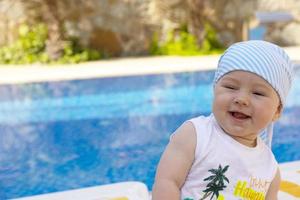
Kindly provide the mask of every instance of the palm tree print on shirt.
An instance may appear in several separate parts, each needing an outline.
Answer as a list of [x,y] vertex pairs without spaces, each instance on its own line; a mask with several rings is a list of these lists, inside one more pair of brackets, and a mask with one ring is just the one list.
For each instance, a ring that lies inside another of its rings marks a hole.
[[203,200],[210,197],[210,200],[212,200],[214,196],[219,197],[219,192],[226,188],[225,182],[229,183],[229,181],[227,177],[225,176],[225,172],[228,170],[229,166],[230,165],[226,165],[223,169],[221,165],[219,165],[218,169],[213,169],[207,170],[212,173],[212,175],[204,179],[204,181],[210,181],[207,185],[205,190],[202,191],[205,193],[203,197],[198,200]]

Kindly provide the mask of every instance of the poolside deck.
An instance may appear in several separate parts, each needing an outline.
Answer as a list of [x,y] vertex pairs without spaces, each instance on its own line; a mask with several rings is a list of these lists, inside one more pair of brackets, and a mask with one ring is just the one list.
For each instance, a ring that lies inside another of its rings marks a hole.
[[[192,71],[207,70],[212,70],[216,68],[219,57],[219,55],[213,56],[189,57],[175,57],[177,56],[159,57],[131,58],[114,59],[102,61],[92,62],[75,65],[63,65],[58,67],[34,65],[26,66],[7,67],[0,66],[0,84],[10,84],[49,81],[55,81],[79,79],[119,76],[124,76],[146,74],[171,73]],[[296,161],[296,162],[284,163],[280,165],[282,176],[282,182],[279,196],[279,200],[291,200],[300,199],[300,161]],[[76,191],[72,190],[58,193],[33,197],[21,198],[24,200],[31,200],[46,199],[50,200],[59,199],[63,195],[65,199],[79,200],[98,199],[105,199],[98,196],[101,187],[94,187],[92,188],[84,188]],[[300,65],[300,47],[290,47],[285,49],[294,62]],[[145,193],[145,188],[138,191],[140,193]],[[140,198],[139,200],[149,199],[147,194],[147,198],[142,199]],[[123,198],[115,198],[120,200]]]
[[[209,56],[195,56],[191,57],[169,56],[149,57],[127,58],[122,58],[99,61],[90,62],[73,65],[65,65],[51,66],[35,64],[36,65],[8,66],[0,66],[0,84],[21,83],[33,82],[54,81],[81,79],[86,79],[104,77],[127,76],[133,75],[150,74],[170,73],[194,71],[205,70],[212,70],[216,68],[220,55],[213,55]],[[292,60],[296,63],[300,65],[300,46],[292,47],[284,48]]]

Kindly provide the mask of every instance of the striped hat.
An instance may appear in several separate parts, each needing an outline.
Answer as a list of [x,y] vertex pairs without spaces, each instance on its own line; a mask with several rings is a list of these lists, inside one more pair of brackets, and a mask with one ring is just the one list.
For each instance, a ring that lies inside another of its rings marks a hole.
[[[218,67],[215,73],[214,85],[219,81],[221,77],[230,72],[238,70],[246,71],[251,72],[261,77],[267,81],[273,88],[278,94],[282,104],[284,107],[288,93],[291,87],[293,76],[293,65],[287,54],[286,54],[282,48],[274,44],[264,41],[256,40],[247,41],[236,43],[229,47],[221,57],[219,60]],[[271,125],[267,127],[268,140],[267,143],[270,145],[272,137],[272,132],[273,126]]]

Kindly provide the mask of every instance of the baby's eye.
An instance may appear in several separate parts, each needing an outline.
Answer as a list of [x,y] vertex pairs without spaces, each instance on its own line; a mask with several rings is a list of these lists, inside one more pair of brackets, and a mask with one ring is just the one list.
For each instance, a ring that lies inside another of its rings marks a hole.
[[237,87],[230,85],[225,85],[222,87],[224,87],[231,90],[236,90],[237,88]]
[[265,95],[263,92],[253,92],[254,95],[262,96],[266,96]]

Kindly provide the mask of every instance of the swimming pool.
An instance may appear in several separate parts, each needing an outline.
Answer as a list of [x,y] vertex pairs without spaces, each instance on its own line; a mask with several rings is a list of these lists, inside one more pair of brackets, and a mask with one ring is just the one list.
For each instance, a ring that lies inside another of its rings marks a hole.
[[[145,182],[151,191],[157,163],[171,133],[185,120],[201,114],[208,115],[211,107],[213,70],[212,71],[194,72],[154,75],[67,81],[8,85],[0,85],[0,199],[13,198],[84,187],[115,182],[135,180]],[[273,143],[273,150],[279,162],[300,160],[300,140],[294,138],[300,138],[300,71],[298,67],[295,83],[287,102],[287,106],[281,119],[276,127]]]

